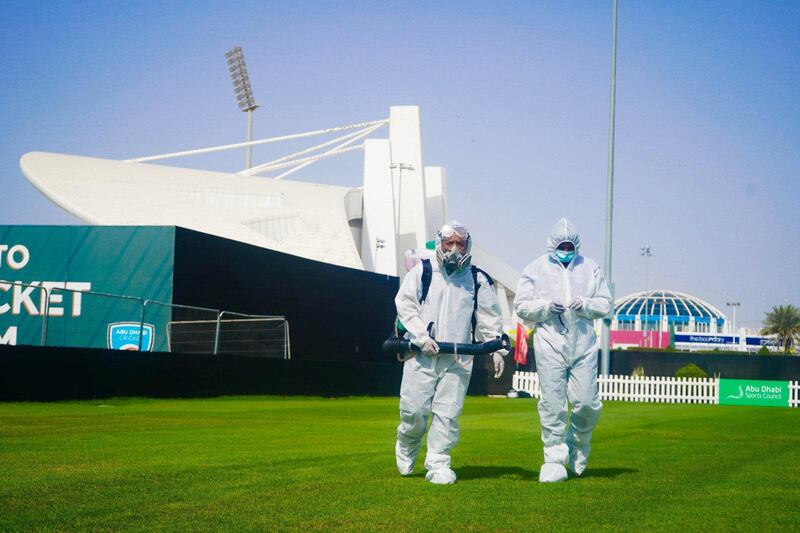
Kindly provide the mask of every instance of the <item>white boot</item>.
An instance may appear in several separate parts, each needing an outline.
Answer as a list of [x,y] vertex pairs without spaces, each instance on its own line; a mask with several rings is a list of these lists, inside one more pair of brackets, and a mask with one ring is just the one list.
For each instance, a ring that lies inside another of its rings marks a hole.
[[589,444],[582,446],[576,446],[571,444],[570,448],[568,464],[570,470],[577,476],[581,476],[586,468],[589,454],[591,449]]
[[399,473],[403,476],[407,476],[413,473],[416,459],[416,453],[411,454],[406,452],[400,442],[396,441],[396,463]]
[[567,470],[563,465],[555,463],[546,463],[541,466],[539,477],[539,482],[558,482],[567,480],[568,478]]
[[452,484],[456,482],[456,475],[454,471],[446,467],[442,467],[434,470],[429,470],[426,475],[426,480],[435,484]]

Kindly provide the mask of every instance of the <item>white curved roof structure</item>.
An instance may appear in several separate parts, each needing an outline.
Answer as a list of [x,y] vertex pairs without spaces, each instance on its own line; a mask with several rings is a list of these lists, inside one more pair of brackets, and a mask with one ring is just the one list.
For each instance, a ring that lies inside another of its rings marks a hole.
[[[50,200],[87,223],[101,225],[170,225],[179,226],[327,263],[401,277],[405,274],[404,251],[423,248],[447,219],[445,168],[423,166],[419,107],[399,106],[390,108],[390,118],[255,141],[121,161],[42,152],[26,153],[19,164],[26,178]],[[236,173],[215,172],[155,164],[150,161],[347,131],[342,136]],[[351,188],[280,179],[321,159],[356,150],[364,150],[363,187]],[[475,261],[496,280],[505,318],[510,322],[513,297],[519,273],[505,261],[483,249],[474,248]],[[366,138],[388,124],[389,138]],[[269,177],[257,175],[266,172],[278,173]]]
[[350,188],[173,167],[40,152],[32,152],[21,157],[21,168],[27,179],[52,201],[82,220],[94,225],[176,225],[275,250],[352,268],[364,268],[348,225],[345,200]]

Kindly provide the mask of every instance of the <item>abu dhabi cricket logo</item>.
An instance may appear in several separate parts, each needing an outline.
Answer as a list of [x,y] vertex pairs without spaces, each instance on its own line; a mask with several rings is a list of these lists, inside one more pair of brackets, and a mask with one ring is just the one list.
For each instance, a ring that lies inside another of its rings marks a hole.
[[142,330],[141,341],[141,351],[149,351],[152,349],[155,329],[153,324],[142,324],[136,322],[122,322],[118,323],[113,323],[108,325],[108,349],[139,351],[140,342],[140,330]]

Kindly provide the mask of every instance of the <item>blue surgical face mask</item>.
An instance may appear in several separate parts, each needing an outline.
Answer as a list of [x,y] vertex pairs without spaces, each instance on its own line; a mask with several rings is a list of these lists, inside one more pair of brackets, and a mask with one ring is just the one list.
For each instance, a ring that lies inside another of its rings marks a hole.
[[555,254],[559,261],[563,263],[568,263],[572,261],[575,255],[575,251],[566,251],[555,249]]

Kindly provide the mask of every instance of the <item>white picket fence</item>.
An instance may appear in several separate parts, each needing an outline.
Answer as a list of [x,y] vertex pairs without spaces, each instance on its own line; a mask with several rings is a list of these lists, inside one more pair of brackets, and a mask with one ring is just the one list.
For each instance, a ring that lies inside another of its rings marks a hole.
[[[718,404],[718,396],[719,380],[714,378],[681,378],[654,376],[640,377],[620,375],[599,375],[598,380],[601,400],[641,402],[676,403],[695,403]],[[540,397],[539,378],[536,372],[517,372],[513,375],[512,386],[516,391],[524,391],[536,398]],[[800,407],[800,382],[789,382],[789,407]]]

